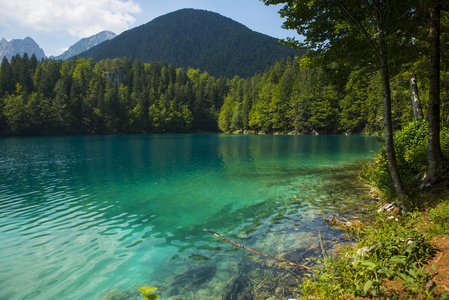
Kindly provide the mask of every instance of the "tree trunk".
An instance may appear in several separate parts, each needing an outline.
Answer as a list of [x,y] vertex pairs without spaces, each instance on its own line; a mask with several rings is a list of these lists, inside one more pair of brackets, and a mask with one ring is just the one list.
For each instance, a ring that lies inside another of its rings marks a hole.
[[431,9],[430,32],[430,45],[429,68],[429,104],[428,121],[429,125],[428,136],[428,158],[429,170],[423,182],[423,185],[431,184],[438,181],[443,164],[443,157],[440,142],[440,7],[441,5],[440,0],[434,0]]
[[381,55],[381,73],[383,89],[383,99],[384,121],[385,138],[386,152],[388,160],[390,172],[394,184],[395,190],[399,198],[404,202],[408,201],[408,197],[402,182],[399,172],[396,159],[396,154],[394,149],[393,134],[392,118],[391,109],[391,94],[389,72],[387,61],[384,55]]
[[415,120],[420,120],[424,118],[420,101],[419,96],[417,82],[416,74],[415,73],[411,73],[409,83],[410,81],[410,89],[411,97],[413,112]]
[[445,99],[443,99],[445,98],[441,99],[441,128],[444,128],[444,121],[445,117],[446,117],[444,112],[445,106]]

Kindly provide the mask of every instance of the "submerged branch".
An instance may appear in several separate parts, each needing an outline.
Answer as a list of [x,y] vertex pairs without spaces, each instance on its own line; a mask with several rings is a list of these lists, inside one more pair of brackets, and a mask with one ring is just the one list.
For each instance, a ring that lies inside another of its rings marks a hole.
[[204,231],[209,232],[216,236],[217,237],[226,241],[227,242],[232,244],[236,246],[255,253],[261,255],[275,260],[279,262],[288,264],[292,266],[300,267],[307,270],[311,271],[315,271],[314,270],[306,266],[298,264],[283,260],[284,259],[278,259],[274,257],[257,251],[244,246],[231,241],[221,236],[215,232],[210,230],[204,229],[203,228]]

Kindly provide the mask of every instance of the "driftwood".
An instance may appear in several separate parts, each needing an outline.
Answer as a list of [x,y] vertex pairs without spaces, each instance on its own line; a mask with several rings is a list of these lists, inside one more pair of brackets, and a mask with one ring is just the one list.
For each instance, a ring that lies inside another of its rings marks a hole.
[[224,240],[225,241],[236,246],[252,252],[266,257],[270,258],[279,262],[289,264],[289,265],[299,267],[310,271],[314,271],[314,270],[306,266],[290,262],[282,259],[278,259],[274,257],[257,251],[244,246],[231,241],[221,236],[215,232],[210,230],[204,229],[203,228],[204,231],[212,233],[214,235],[219,238]]

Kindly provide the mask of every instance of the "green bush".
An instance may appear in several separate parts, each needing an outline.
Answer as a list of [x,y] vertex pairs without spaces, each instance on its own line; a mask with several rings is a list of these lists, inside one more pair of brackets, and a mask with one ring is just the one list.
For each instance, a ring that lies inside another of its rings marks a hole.
[[386,199],[390,199],[394,198],[396,194],[394,185],[390,174],[387,156],[385,147],[381,147],[380,153],[376,155],[373,161],[363,166],[363,170],[362,175],[368,182],[372,186],[379,190]]
[[[396,133],[394,146],[395,148],[398,168],[405,187],[408,193],[412,196],[418,193],[417,187],[427,169],[427,135],[428,127],[424,120],[419,122],[412,122],[401,131]],[[364,167],[363,174],[364,178],[373,186],[380,190],[383,196],[389,200],[395,198],[396,193],[390,173],[385,147],[381,147],[380,152],[373,161]]]
[[[333,298],[338,299],[356,297],[394,297],[395,295],[384,289],[385,280],[399,280],[408,294],[412,297],[416,295],[431,297],[432,290],[426,290],[425,285],[435,275],[426,272],[424,264],[429,258],[434,249],[421,233],[411,225],[400,221],[390,220],[381,217],[375,221],[373,225],[366,228],[366,234],[356,248],[347,248],[345,255],[338,259],[326,258],[323,262],[323,267],[316,272],[312,274],[311,278],[304,280],[301,286],[304,297],[314,296],[320,299],[328,299]],[[413,216],[406,219],[413,223]]]
[[440,134],[441,148],[444,150],[448,150],[449,148],[449,127],[444,127],[443,129],[442,127]]
[[449,235],[449,201],[445,201],[436,207],[429,210],[429,216],[430,226],[428,232],[433,235]]

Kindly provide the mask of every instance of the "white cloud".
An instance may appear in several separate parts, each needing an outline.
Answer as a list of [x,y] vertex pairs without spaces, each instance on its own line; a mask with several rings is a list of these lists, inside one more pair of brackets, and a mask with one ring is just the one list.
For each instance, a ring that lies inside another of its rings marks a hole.
[[48,32],[65,31],[71,35],[82,38],[95,34],[103,30],[108,30],[119,33],[129,28],[135,21],[133,14],[140,12],[140,5],[130,0],[54,0],[0,0],[0,20],[12,20],[19,23],[23,26],[30,26],[35,30]]
[[68,47],[63,47],[65,48],[60,48],[59,51],[59,53],[63,53],[69,49]]

